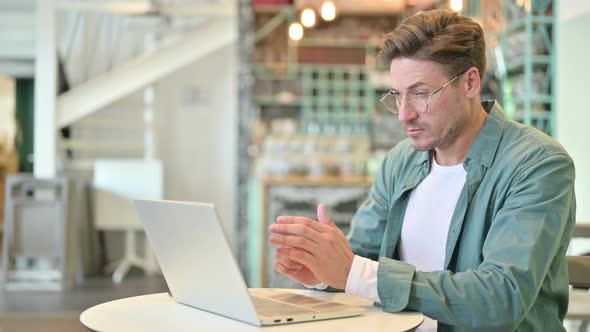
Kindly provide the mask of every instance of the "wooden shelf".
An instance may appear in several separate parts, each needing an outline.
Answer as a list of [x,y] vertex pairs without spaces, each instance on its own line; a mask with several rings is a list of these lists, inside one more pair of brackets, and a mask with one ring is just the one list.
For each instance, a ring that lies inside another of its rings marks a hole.
[[302,98],[298,96],[279,97],[277,96],[255,96],[255,103],[259,105],[270,106],[300,106]]
[[590,223],[583,221],[578,221],[575,226],[574,229],[573,237],[584,238],[590,238]]

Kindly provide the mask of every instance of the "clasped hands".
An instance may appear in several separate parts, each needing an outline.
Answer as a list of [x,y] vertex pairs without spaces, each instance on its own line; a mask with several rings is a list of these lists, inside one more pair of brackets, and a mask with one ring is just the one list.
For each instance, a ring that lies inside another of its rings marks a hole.
[[311,286],[316,285],[321,282],[338,289],[345,289],[347,280],[351,267],[354,255],[344,234],[337,227],[328,215],[324,204],[319,204],[317,210],[318,222],[310,218],[295,216],[279,216],[276,223],[269,226],[269,231],[275,234],[269,237],[269,242],[277,246],[275,256],[274,268],[279,272],[300,283]]

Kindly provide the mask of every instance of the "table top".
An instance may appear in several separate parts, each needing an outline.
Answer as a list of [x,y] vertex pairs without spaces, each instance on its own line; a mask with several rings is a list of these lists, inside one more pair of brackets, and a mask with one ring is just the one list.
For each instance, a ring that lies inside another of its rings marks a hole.
[[266,327],[259,327],[221,316],[177,303],[166,293],[153,294],[121,299],[97,305],[86,310],[80,316],[81,323],[89,329],[99,331],[247,331],[314,331],[336,331],[340,332],[355,331],[406,331],[414,329],[423,322],[423,314],[414,312],[386,313],[373,306],[370,300],[343,293],[332,293],[310,290],[288,289],[287,291],[364,308],[368,310],[361,316]]

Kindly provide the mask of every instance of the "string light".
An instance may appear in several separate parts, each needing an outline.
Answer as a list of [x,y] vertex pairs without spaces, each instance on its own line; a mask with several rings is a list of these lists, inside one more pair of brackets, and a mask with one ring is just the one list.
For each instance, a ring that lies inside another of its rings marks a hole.
[[463,8],[463,0],[450,0],[450,6],[453,11],[460,12]]
[[314,10],[310,8],[306,8],[301,12],[300,19],[302,25],[307,28],[313,27],[316,23],[316,14]]
[[295,23],[290,24],[288,34],[289,32],[289,38],[295,41],[298,41],[302,39],[304,33],[303,26],[299,23],[295,22]]
[[336,9],[335,4],[331,1],[326,1],[322,4],[320,12],[322,19],[326,21],[331,21],[335,19],[336,15]]

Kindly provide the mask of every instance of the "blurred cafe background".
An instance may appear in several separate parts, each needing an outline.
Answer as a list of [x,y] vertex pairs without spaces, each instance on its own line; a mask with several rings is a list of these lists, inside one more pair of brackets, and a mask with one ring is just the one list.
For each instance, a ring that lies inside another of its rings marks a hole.
[[[424,9],[449,8],[480,22],[486,34],[488,64],[481,99],[499,99],[508,117],[541,130],[564,144],[576,163],[578,228],[569,252],[576,255],[590,252],[590,199],[590,129],[590,110],[587,102],[590,50],[584,43],[590,33],[590,2],[582,0],[74,0],[0,0],[0,331],[84,331],[77,317],[89,306],[124,297],[168,290],[131,202],[135,197],[214,203],[249,287],[302,287],[273,271],[272,249],[267,243],[269,225],[281,214],[315,217],[317,203],[325,203],[338,226],[346,233],[353,215],[365,198],[384,154],[406,136],[399,123],[378,101],[390,88],[388,66],[379,60],[380,39],[406,17]],[[584,297],[585,315],[568,316],[567,330],[588,330],[590,297]]]

